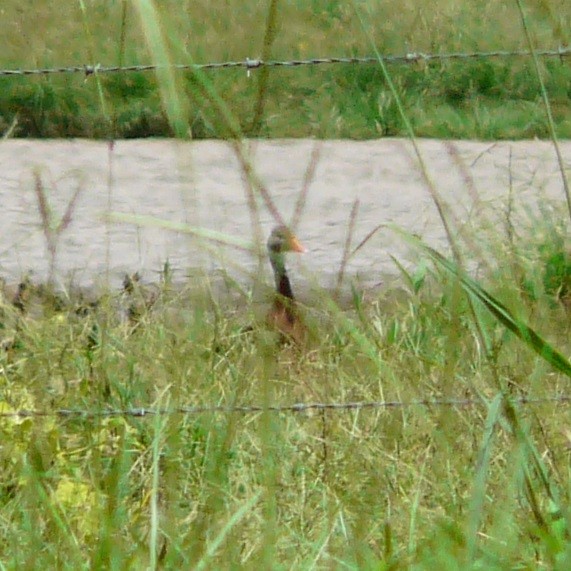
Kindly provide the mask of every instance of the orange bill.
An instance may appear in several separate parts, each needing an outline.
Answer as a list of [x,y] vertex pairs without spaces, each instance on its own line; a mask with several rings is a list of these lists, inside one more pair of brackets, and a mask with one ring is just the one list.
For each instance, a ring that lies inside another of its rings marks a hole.
[[291,251],[299,253],[303,253],[307,252],[307,250],[299,241],[294,235],[291,235],[289,241],[289,246]]

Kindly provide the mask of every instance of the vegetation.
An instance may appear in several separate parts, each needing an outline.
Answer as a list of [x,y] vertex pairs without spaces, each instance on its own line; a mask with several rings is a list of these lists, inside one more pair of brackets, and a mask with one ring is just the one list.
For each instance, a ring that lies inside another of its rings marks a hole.
[[[63,0],[56,11],[50,2],[35,3],[33,11],[24,9],[19,1],[9,0],[3,3],[0,34],[4,38],[0,69],[88,65],[132,65],[154,63],[201,63],[261,58],[284,60],[337,56],[373,55],[371,40],[383,54],[471,52],[476,51],[527,49],[516,1],[482,0],[461,3],[438,0],[432,3],[340,2],[330,0],[254,2],[219,0],[156,3],[156,14],[165,46],[160,53],[149,48],[150,30],[145,27],[149,3]],[[226,138],[227,130],[210,98],[205,96],[192,72],[178,72],[171,78],[181,100],[181,128],[172,126],[164,96],[153,71],[94,75],[0,76],[0,133],[12,129],[12,136],[51,137],[136,137],[180,135],[196,138]],[[269,137],[369,138],[406,134],[393,98],[377,65],[342,64],[254,70],[248,75],[243,68],[207,71],[207,76],[236,119],[243,135]],[[537,78],[530,58],[497,58],[391,65],[391,73],[417,136],[485,139],[547,137],[548,132]],[[535,48],[553,50],[571,43],[571,7],[566,0],[528,0],[525,5]],[[559,137],[571,136],[571,58],[542,58],[541,66]],[[356,14],[362,10],[365,30]]]
[[[124,569],[159,568],[346,569],[569,569],[571,561],[569,382],[571,378],[569,299],[571,272],[566,215],[558,205],[529,215],[527,224],[513,224],[511,203],[506,211],[506,232],[485,220],[472,236],[454,231],[442,209],[452,253],[451,260],[400,231],[422,259],[413,272],[400,265],[404,287],[366,300],[356,288],[349,308],[340,308],[335,295],[324,291],[304,310],[311,336],[307,345],[284,344],[257,319],[252,293],[227,280],[239,304],[218,297],[208,279],[202,287],[174,288],[167,265],[159,285],[149,290],[131,275],[120,292],[105,291],[97,300],[23,280],[15,292],[2,289],[0,369],[0,568]],[[0,109],[10,135],[137,136],[171,134],[230,137],[250,187],[279,222],[280,215],[252,167],[242,135],[374,136],[400,133],[482,137],[550,135],[554,142],[568,131],[569,67],[559,61],[544,61],[537,70],[527,62],[495,60],[438,64],[424,67],[344,66],[256,72],[253,79],[238,71],[141,74],[79,77],[2,78]],[[239,59],[258,54],[280,58],[333,54],[344,36],[344,53],[439,51],[526,47],[516,4],[479,1],[463,6],[442,1],[425,8],[406,4],[285,1],[256,4],[249,13],[233,2],[181,3],[122,2],[63,3],[58,11],[38,5],[33,19],[12,1],[3,9],[6,66],[66,65],[89,61],[128,63]],[[523,13],[533,24],[532,40],[543,47],[567,42],[570,16],[568,2],[536,2]],[[75,196],[60,220],[54,218],[38,172],[34,187],[53,271],[60,237],[74,217]],[[239,238],[186,228],[209,239],[240,245]],[[466,255],[480,267],[478,282],[463,269]],[[351,247],[352,219],[343,262],[367,242]],[[339,408],[315,407],[311,403],[363,403]],[[438,188],[425,176],[429,192],[439,206]],[[548,99],[541,100],[540,77]]]
[[[449,569],[568,568],[571,561],[569,494],[569,402],[521,403],[570,393],[565,367],[550,366],[555,349],[570,355],[569,316],[555,286],[553,264],[543,276],[525,265],[532,257],[555,259],[556,252],[546,253],[548,241],[540,242],[530,254],[528,236],[516,241],[501,277],[490,278],[489,288],[509,306],[499,320],[486,307],[491,296],[466,277],[472,298],[461,295],[449,262],[422,267],[402,277],[407,289],[380,295],[371,305],[356,296],[351,310],[341,311],[327,292],[304,310],[314,338],[308,346],[280,345],[274,334],[258,323],[250,298],[243,297],[240,312],[204,289],[180,290],[171,285],[167,275],[151,296],[136,279],[126,280],[124,291],[101,297],[97,306],[73,294],[66,298],[29,283],[3,302],[2,402],[2,414],[23,410],[48,412],[48,416],[8,416],[2,419],[0,561],[4,568],[250,568]],[[298,403],[395,402],[404,405],[342,410],[264,411],[265,407]],[[546,351],[537,351],[525,336],[508,333],[515,316],[544,336]],[[234,407],[254,404],[263,408],[253,412],[174,412],[185,407]],[[108,412],[148,407],[164,413],[132,416]],[[469,405],[412,404],[417,401],[466,401]],[[87,414],[55,414],[56,410],[81,410]]]

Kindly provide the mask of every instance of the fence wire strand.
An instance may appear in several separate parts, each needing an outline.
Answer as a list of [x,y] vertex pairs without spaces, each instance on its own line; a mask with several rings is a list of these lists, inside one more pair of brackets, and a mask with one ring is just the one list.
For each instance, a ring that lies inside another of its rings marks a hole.
[[[338,402],[324,403],[319,402],[299,403],[288,405],[272,405],[268,406],[254,405],[225,406],[221,405],[209,406],[187,406],[172,408],[163,408],[143,407],[127,409],[110,409],[94,410],[62,409],[40,411],[36,410],[0,411],[0,418],[17,418],[21,419],[42,417],[73,418],[135,417],[142,418],[162,415],[235,414],[249,414],[266,412],[279,413],[299,413],[311,411],[350,411],[370,409],[400,409],[414,407],[438,407],[461,408],[483,406],[484,402],[480,399],[467,399],[425,399],[406,401],[361,401],[342,403]],[[555,404],[568,405],[571,401],[571,395],[557,395],[543,398],[522,397],[510,398],[512,403],[520,405],[528,405]]]
[[[146,64],[126,66],[103,66],[99,64],[94,65],[64,66],[49,68],[27,69],[0,69],[0,76],[17,76],[67,74],[80,73],[87,77],[96,73],[138,72],[155,71],[166,67],[178,70],[205,70],[218,69],[245,68],[248,72],[263,67],[294,67],[329,64],[368,64],[377,62],[377,58],[373,56],[364,57],[338,57],[316,58],[300,60],[281,60],[264,61],[260,59],[247,59],[243,61],[214,62],[201,64],[175,64],[168,66]],[[494,51],[464,53],[458,52],[435,54],[428,54],[420,52],[412,52],[400,55],[388,55],[383,57],[384,63],[409,64],[436,61],[493,58],[526,57],[532,54],[527,50],[498,50]],[[563,61],[564,57],[571,56],[571,47],[560,47],[554,50],[539,50],[535,52],[538,57],[559,57]]]
[[[299,413],[312,411],[343,411],[373,409],[400,409],[414,407],[441,407],[462,408],[482,406],[484,401],[477,399],[421,399],[408,401],[368,401],[341,403],[337,402],[325,403],[318,402],[263,406],[259,405],[225,406],[186,406],[169,409],[148,407],[125,409],[82,410],[77,409],[37,410],[0,410],[0,418],[36,418],[40,417],[75,418],[130,417],[144,418],[159,415],[234,414],[250,414],[263,412],[282,413]],[[90,65],[29,69],[0,69],[0,76],[24,76],[80,73],[87,77],[94,74],[155,71],[167,67],[179,70],[203,70],[243,68],[249,73],[253,70],[263,67],[294,67],[331,64],[369,64],[378,62],[375,56],[364,57],[333,57],[298,60],[278,60],[268,61],[247,58],[243,61],[214,62],[201,64],[175,64],[167,66],[145,64],[126,66],[114,66]],[[415,52],[399,55],[382,56],[385,63],[410,64],[437,61],[494,58],[526,57],[532,55],[529,50],[499,50],[464,53],[460,52],[433,54]],[[567,405],[571,402],[571,395],[559,395],[543,398],[520,397],[511,399],[513,403],[521,405],[535,405],[551,403]],[[560,47],[555,50],[536,50],[537,57],[559,57],[562,62],[565,57],[571,56],[571,47]]]

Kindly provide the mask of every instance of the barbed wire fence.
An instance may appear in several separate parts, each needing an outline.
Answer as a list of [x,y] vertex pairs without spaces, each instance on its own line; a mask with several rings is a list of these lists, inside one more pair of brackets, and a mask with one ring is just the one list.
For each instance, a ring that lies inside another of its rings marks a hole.
[[[62,66],[47,68],[23,69],[0,69],[0,76],[18,76],[68,74],[83,74],[87,77],[96,73],[101,74],[155,71],[166,67],[178,70],[189,70],[194,69],[203,70],[243,68],[249,73],[253,70],[264,67],[296,67],[335,64],[368,64],[377,63],[378,59],[372,55],[364,57],[331,57],[294,60],[276,60],[268,61],[247,58],[243,61],[214,62],[199,64],[174,64],[167,66],[145,64],[125,66],[104,66],[100,64],[90,64],[75,66]],[[384,63],[403,64],[427,63],[434,61],[498,58],[519,58],[533,55],[527,50],[499,50],[495,51],[457,52],[436,54],[430,53],[412,52],[400,55],[388,55],[383,57]],[[556,49],[546,50],[536,50],[535,55],[539,57],[563,59],[571,55],[571,47],[561,47]]]
[[[337,402],[323,403],[319,402],[303,403],[297,403],[289,405],[275,405],[201,406],[166,408],[141,407],[128,409],[109,409],[95,410],[63,409],[39,411],[35,410],[0,411],[0,418],[71,418],[91,419],[95,418],[126,417],[148,418],[159,415],[238,414],[253,414],[266,412],[279,413],[301,413],[313,411],[357,411],[371,409],[399,409],[415,407],[433,407],[464,408],[482,406],[486,403],[481,399],[424,399],[405,401],[375,401]],[[571,401],[571,395],[563,394],[540,398],[526,397],[509,398],[513,404],[522,405],[531,405],[552,404],[569,405]]]
[[[353,411],[379,409],[402,409],[414,407],[427,407],[467,408],[486,405],[482,399],[424,399],[405,401],[314,402],[285,405],[189,406],[170,408],[141,407],[124,409],[83,410],[79,409],[31,410],[12,410],[0,409],[0,419],[52,418],[67,419],[88,419],[118,417],[149,418],[159,415],[240,414],[253,414],[265,412],[280,413],[307,413],[313,411]],[[95,74],[124,73],[157,71],[166,67],[182,71],[228,69],[245,69],[249,77],[252,71],[264,67],[295,67],[346,64],[373,64],[378,62],[377,56],[359,57],[326,57],[318,58],[268,61],[247,58],[242,61],[213,62],[200,64],[174,64],[167,66],[144,64],[121,66],[106,66],[99,64],[22,69],[0,69],[0,77],[37,76],[64,74],[83,74],[86,78]],[[532,57],[530,50],[497,50],[491,51],[436,53],[411,52],[404,54],[383,56],[383,62],[393,64],[422,64],[439,61],[499,58],[513,58]],[[547,404],[567,406],[571,403],[571,395],[564,394],[539,398],[525,397],[509,398],[513,404],[525,406]],[[571,55],[571,47],[560,47],[556,49],[535,50],[535,55],[544,58],[559,58],[562,62]]]

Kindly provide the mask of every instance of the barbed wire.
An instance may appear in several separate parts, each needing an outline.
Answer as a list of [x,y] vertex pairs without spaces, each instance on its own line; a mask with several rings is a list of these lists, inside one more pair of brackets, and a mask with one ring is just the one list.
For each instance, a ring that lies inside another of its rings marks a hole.
[[[126,66],[103,66],[99,64],[94,65],[64,66],[49,68],[25,69],[0,69],[0,76],[14,76],[45,75],[71,73],[81,73],[87,77],[96,73],[138,72],[153,71],[160,69],[170,68],[178,70],[205,70],[216,69],[245,68],[249,74],[253,70],[263,67],[295,67],[311,65],[336,64],[364,64],[375,63],[379,60],[374,56],[364,57],[338,57],[316,58],[300,60],[281,60],[264,61],[260,59],[247,59],[243,61],[214,62],[201,64],[184,64],[158,65],[146,64]],[[435,61],[511,57],[523,57],[532,55],[529,50],[498,50],[483,52],[471,52],[467,53],[457,52],[437,54],[414,52],[401,55],[388,55],[383,57],[384,63],[401,63],[408,64]],[[538,50],[534,53],[539,57],[556,57],[563,58],[571,55],[571,47],[560,47],[555,50]]]
[[[280,413],[290,412],[295,413],[307,412],[312,410],[321,411],[343,411],[373,409],[398,409],[414,407],[439,407],[462,408],[484,405],[482,399],[425,399],[406,401],[360,401],[343,403],[335,402],[327,403],[315,402],[286,405],[251,405],[225,406],[221,405],[209,406],[196,406],[169,408],[158,408],[148,407],[125,409],[84,410],[74,409],[62,409],[42,411],[32,410],[4,411],[0,412],[0,418],[18,418],[22,419],[36,417],[81,418],[124,417],[135,417],[142,418],[160,415],[231,414],[237,413],[246,414],[265,412]],[[524,397],[510,398],[512,403],[522,405],[534,405],[554,403],[567,405],[571,403],[571,395],[557,395],[540,398]]]

